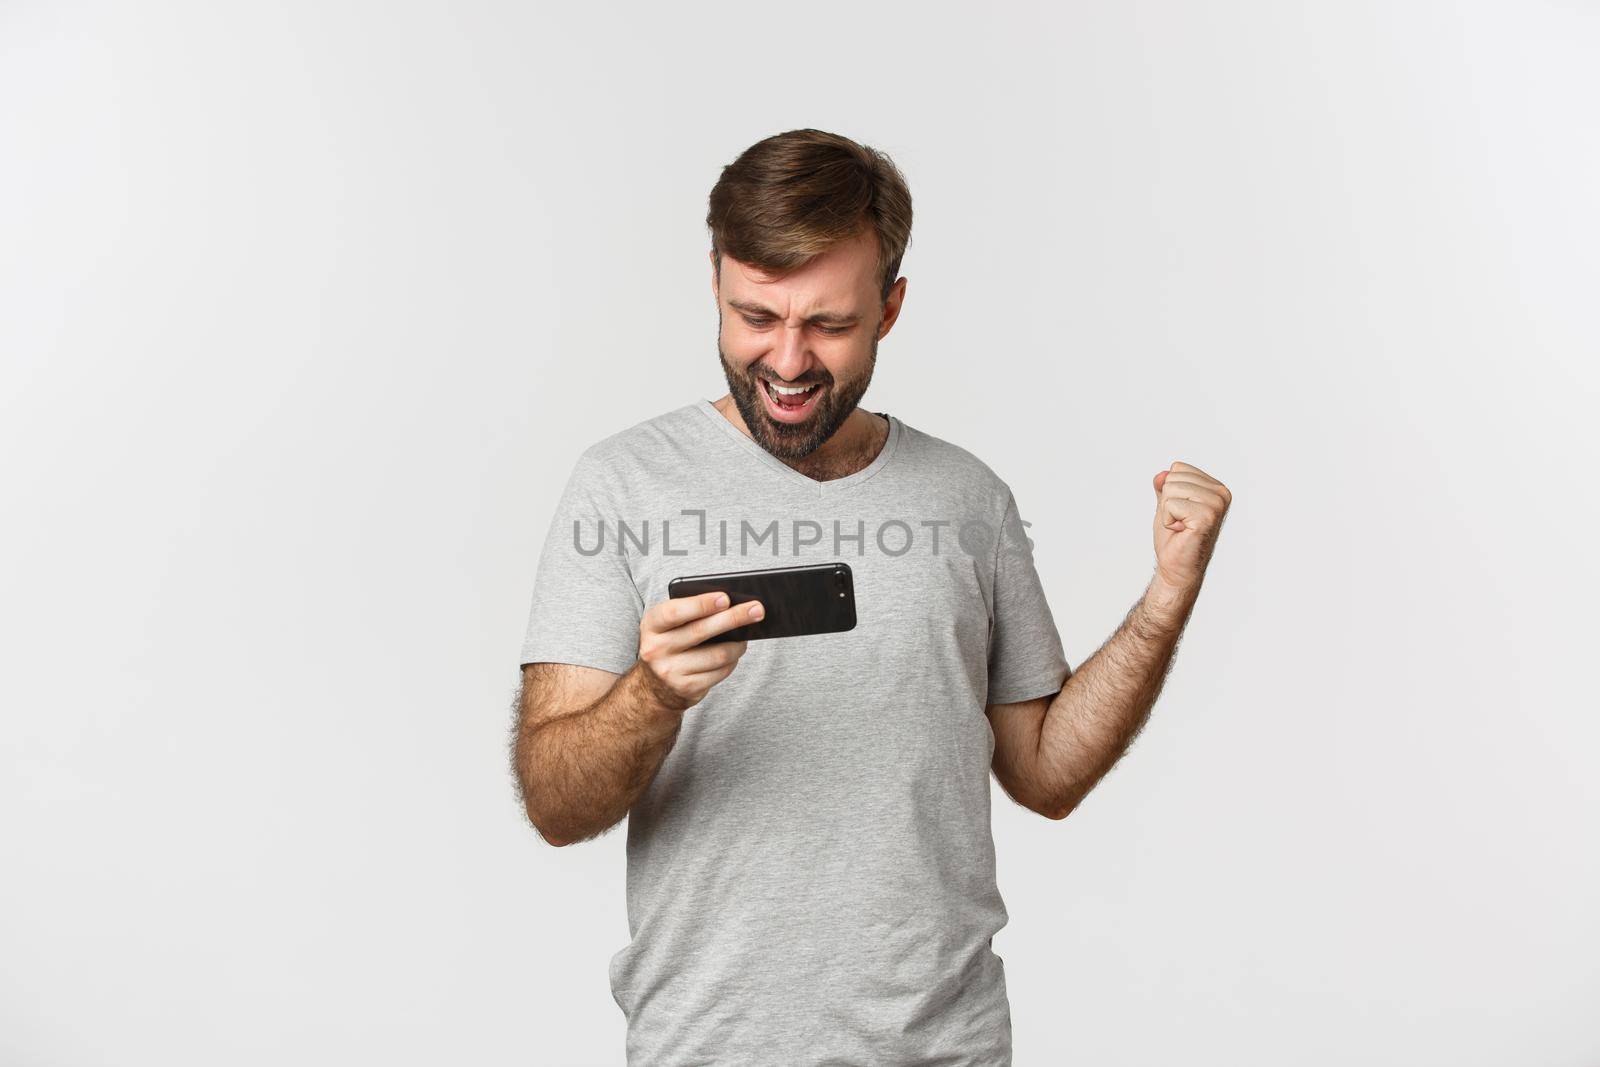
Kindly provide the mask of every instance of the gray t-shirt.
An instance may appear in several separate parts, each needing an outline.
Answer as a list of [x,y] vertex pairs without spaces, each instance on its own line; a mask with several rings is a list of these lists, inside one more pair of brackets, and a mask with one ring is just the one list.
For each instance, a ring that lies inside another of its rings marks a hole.
[[990,813],[993,736],[984,706],[1055,694],[1069,672],[1010,488],[973,454],[888,416],[890,433],[875,461],[848,477],[818,482],[781,463],[702,399],[641,423],[588,447],[570,476],[541,555],[521,660],[581,664],[622,674],[635,663],[641,612],[665,598],[672,577],[842,560],[853,570],[858,622],[850,632],[752,642],[734,672],[685,714],[676,743],[627,818],[627,908],[631,940],[610,961],[611,993],[626,1016],[629,1065],[1010,1064],[1011,1028],[1003,965],[991,938],[1009,919],[997,887]]

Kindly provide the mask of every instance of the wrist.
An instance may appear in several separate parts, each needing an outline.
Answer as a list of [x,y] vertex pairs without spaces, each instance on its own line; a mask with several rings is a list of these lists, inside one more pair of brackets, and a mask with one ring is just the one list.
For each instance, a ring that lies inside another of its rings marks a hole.
[[1197,599],[1200,582],[1180,583],[1168,580],[1158,571],[1152,578],[1147,588],[1143,601],[1146,612],[1156,622],[1176,627],[1182,625]]
[[683,717],[689,706],[680,696],[659,680],[642,660],[637,660],[629,673],[637,697],[633,705],[644,713],[651,726],[664,730],[676,731],[680,725]]

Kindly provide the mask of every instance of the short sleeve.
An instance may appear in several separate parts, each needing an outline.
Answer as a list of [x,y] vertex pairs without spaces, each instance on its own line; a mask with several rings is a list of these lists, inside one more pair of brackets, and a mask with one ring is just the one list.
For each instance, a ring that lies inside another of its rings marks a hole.
[[620,549],[615,527],[618,511],[609,504],[603,481],[604,465],[588,451],[576,463],[558,503],[543,545],[536,573],[529,618],[521,650],[521,663],[554,662],[593,667],[622,675],[636,662],[643,602]]
[[997,542],[990,641],[988,704],[1012,703],[1056,694],[1070,673],[1059,635],[1034,564],[1032,549],[1011,491],[1007,488],[1005,513]]

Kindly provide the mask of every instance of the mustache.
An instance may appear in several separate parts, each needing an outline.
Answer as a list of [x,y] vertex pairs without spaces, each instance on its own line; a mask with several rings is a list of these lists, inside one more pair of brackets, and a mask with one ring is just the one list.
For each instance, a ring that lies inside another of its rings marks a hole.
[[826,385],[831,383],[831,377],[815,377],[798,379],[793,381],[787,381],[778,376],[767,373],[752,371],[749,377],[774,383],[786,387],[794,388],[815,385]]

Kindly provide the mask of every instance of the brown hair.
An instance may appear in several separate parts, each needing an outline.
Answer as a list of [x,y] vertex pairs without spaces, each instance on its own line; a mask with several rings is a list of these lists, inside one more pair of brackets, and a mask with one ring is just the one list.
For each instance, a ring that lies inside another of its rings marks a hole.
[[707,218],[718,272],[723,254],[779,276],[799,268],[832,245],[852,238],[868,228],[876,232],[882,276],[880,301],[888,298],[910,239],[913,203],[904,177],[887,155],[839,135],[805,127],[774,135],[752,145],[723,170],[710,194]]

